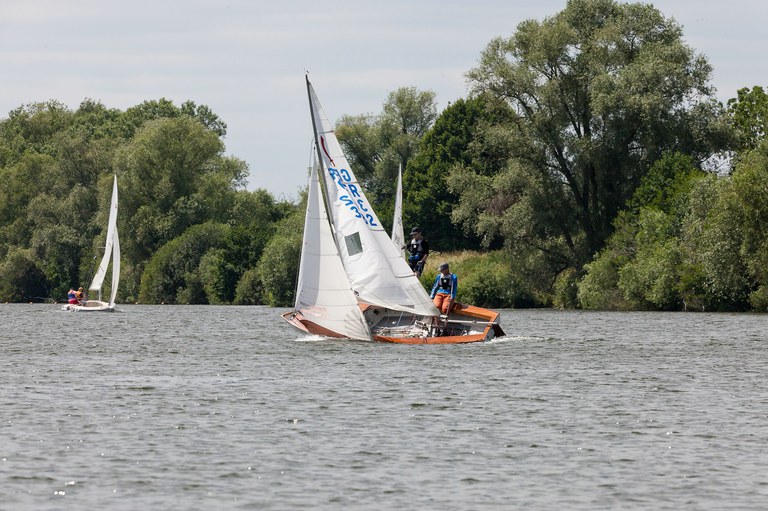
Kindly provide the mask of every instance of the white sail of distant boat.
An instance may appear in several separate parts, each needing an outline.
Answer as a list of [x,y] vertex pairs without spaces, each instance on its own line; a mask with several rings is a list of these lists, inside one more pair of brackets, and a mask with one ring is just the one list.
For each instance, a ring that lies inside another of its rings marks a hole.
[[498,323],[498,312],[459,303],[450,316],[442,316],[423,287],[406,262],[399,249],[383,228],[349,165],[332,128],[307,77],[307,85],[317,156],[311,171],[299,272],[294,309],[281,315],[287,322],[298,329],[311,334],[332,337],[402,343],[459,343],[483,341],[504,333]]
[[395,205],[391,238],[394,246],[400,251],[401,257],[405,258],[405,242],[404,229],[402,219],[402,163],[398,170],[398,178],[396,192]]
[[[63,307],[64,310],[79,311],[113,311],[120,278],[120,252],[119,237],[117,227],[118,199],[117,178],[115,174],[113,182],[113,187],[104,253],[100,263],[89,287],[89,291],[97,293],[98,299],[87,300],[80,304],[69,304]],[[110,297],[108,303],[102,301],[102,288],[108,269],[111,260],[112,266],[112,276]]]

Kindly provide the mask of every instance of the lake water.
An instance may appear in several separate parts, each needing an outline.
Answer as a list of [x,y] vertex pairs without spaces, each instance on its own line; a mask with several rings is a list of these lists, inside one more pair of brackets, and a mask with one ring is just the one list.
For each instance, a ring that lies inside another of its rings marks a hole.
[[63,313],[56,305],[0,305],[0,509],[68,510],[203,509],[316,510],[655,509],[767,509],[768,498],[768,315],[685,313],[614,313],[538,310],[503,310],[502,323],[509,336],[481,345],[411,346],[305,338],[278,318],[283,309],[260,307],[171,306],[120,306],[116,314]]

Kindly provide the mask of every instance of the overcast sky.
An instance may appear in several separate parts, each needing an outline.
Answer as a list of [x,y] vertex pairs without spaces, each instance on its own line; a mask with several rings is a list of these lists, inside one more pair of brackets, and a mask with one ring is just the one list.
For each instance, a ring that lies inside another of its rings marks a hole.
[[[100,101],[107,107],[124,110],[146,100],[168,98],[178,106],[187,99],[208,106],[227,123],[226,152],[249,163],[249,189],[266,188],[278,198],[294,198],[305,184],[312,134],[303,75],[307,69],[319,98],[331,121],[347,114],[379,113],[389,92],[407,85],[436,92],[439,110],[467,94],[464,74],[475,66],[484,47],[494,36],[510,37],[521,20],[551,16],[565,7],[565,0],[381,0],[329,0],[325,2],[297,0],[0,0],[0,119],[22,104],[55,99],[75,110],[85,97]],[[666,16],[675,18],[683,27],[686,42],[698,52],[707,56],[714,69],[713,82],[723,103],[741,87],[768,86],[768,3],[763,0],[663,0],[652,3]]]

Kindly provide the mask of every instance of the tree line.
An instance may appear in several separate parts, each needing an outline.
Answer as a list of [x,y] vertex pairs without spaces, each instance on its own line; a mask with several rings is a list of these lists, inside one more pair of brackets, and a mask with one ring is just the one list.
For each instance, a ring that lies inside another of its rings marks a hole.
[[[434,92],[404,86],[388,95],[379,114],[345,115],[336,124],[337,134],[356,173],[383,221],[391,217],[397,166],[404,166],[404,224],[421,226],[436,248],[461,261],[462,298],[489,307],[546,306],[610,309],[703,310],[768,310],[768,223],[768,144],[765,140],[768,99],[761,87],[744,88],[723,106],[710,83],[712,69],[706,58],[684,43],[682,27],[649,4],[594,0],[570,0],[564,9],[543,20],[524,20],[510,37],[491,40],[474,68],[467,71],[470,95],[437,112]],[[178,107],[166,100],[148,101],[121,112],[87,99],[73,112],[55,101],[21,106],[0,122],[0,301],[22,301],[63,296],[68,287],[87,278],[103,240],[112,173],[120,179],[120,223],[125,279],[118,298],[145,303],[225,303],[291,305],[293,298],[303,225],[303,201],[276,201],[266,190],[246,191],[247,164],[224,154],[225,123],[207,107],[188,102]]]
[[268,245],[280,223],[295,213],[297,205],[276,201],[266,190],[245,191],[247,167],[243,161],[223,155],[226,124],[206,107],[187,102],[179,107],[165,99],[144,102],[123,112],[87,99],[74,111],[55,101],[25,105],[13,110],[0,124],[0,256],[0,300],[9,301],[61,300],[70,286],[86,285],[103,248],[112,174],[118,174],[120,199],[118,219],[122,253],[122,279],[118,297],[120,301],[155,303],[280,303],[263,294],[269,290],[258,284],[259,276],[268,273],[260,264],[268,264]]

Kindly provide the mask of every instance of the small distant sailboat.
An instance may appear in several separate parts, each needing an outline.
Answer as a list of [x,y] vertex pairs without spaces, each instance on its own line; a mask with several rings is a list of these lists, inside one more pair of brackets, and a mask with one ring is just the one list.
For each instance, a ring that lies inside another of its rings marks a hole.
[[402,163],[398,170],[398,176],[393,223],[391,239],[395,247],[400,251],[402,256],[405,257],[405,245],[406,247],[402,217]]
[[350,167],[331,126],[307,77],[307,88],[315,137],[316,159],[311,170],[295,308],[281,316],[295,328],[308,333],[329,337],[411,344],[436,344],[480,342],[505,334],[498,322],[499,312],[460,303],[446,316],[442,316],[402,255],[402,243],[394,242],[382,228],[377,216]]
[[[104,254],[92,281],[89,287],[89,292],[97,292],[98,299],[85,301],[78,304],[68,304],[63,306],[61,310],[72,311],[87,311],[92,312],[99,311],[110,312],[115,310],[115,302],[120,276],[120,250],[117,226],[118,199],[117,178],[115,174],[114,180],[105,248]],[[101,289],[111,260],[112,264],[112,278],[109,302],[102,301]]]

